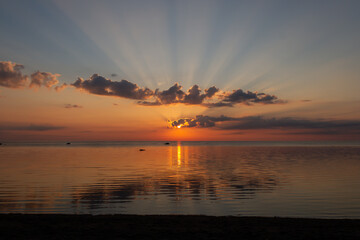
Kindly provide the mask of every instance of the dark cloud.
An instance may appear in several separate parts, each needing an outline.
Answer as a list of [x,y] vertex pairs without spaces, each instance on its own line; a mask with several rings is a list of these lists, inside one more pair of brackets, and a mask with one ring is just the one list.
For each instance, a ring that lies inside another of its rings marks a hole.
[[205,89],[205,97],[210,98],[212,98],[218,91],[219,93],[219,89],[214,86],[211,87],[207,89]]
[[115,77],[119,76],[115,73],[111,74],[111,77]]
[[201,91],[198,85],[194,85],[188,90],[187,95],[186,93],[182,102],[188,104],[202,104],[204,99],[207,98],[211,98],[220,90],[214,86],[208,89],[205,89],[205,94],[201,94]]
[[64,107],[67,108],[82,108],[82,106],[75,104],[65,104]]
[[206,127],[214,127],[216,122],[219,122],[236,120],[238,118],[225,117],[227,116],[222,115],[219,117],[213,117],[201,115],[199,115],[194,118],[183,118],[173,121],[168,121],[168,126],[169,128],[188,127],[188,128],[195,127],[203,128]]
[[12,61],[2,61],[4,62],[0,62],[0,86],[12,88],[19,88],[23,87],[27,84],[28,78],[25,74],[24,76],[21,71],[24,67],[23,65],[11,62]]
[[[32,74],[31,75],[31,82],[29,87],[39,87],[44,86],[48,88],[49,88],[59,83],[58,79],[57,78],[62,75],[58,74],[54,74],[47,72],[43,72],[37,71]],[[56,87],[59,88],[61,87]],[[56,90],[58,90],[57,88]]]
[[134,84],[126,80],[121,80],[120,82],[111,80],[95,74],[90,77],[90,78],[86,80],[79,78],[76,82],[71,85],[79,89],[83,89],[92,94],[110,96],[114,96],[132,99],[137,99],[141,100],[146,99],[154,95],[153,91],[147,88],[141,88],[136,84]]
[[239,89],[237,90],[235,90],[231,93],[229,93],[225,96],[224,101],[227,102],[237,103],[244,102],[256,99],[257,98],[257,94],[249,91],[245,92],[243,90]]
[[234,105],[233,103],[227,102],[229,103],[223,102],[218,102],[214,103],[203,103],[202,105],[207,107],[209,108],[224,107],[233,107]]
[[[217,122],[226,122],[217,127],[224,130],[247,130],[270,129],[297,130],[307,130],[302,133],[307,134],[315,133],[320,134],[336,134],[347,133],[360,134],[360,120],[315,120],[291,118],[267,118],[260,116],[254,116],[239,118],[234,118],[225,116],[215,117],[199,115],[194,118],[184,118],[174,121],[169,121],[168,123],[170,128],[185,127],[191,128],[192,127],[197,127],[201,128],[206,127],[215,127]],[[301,134],[299,131],[297,134]]]
[[[181,103],[191,105],[200,105],[211,108],[218,107],[232,107],[236,104],[241,103],[249,105],[257,103],[262,104],[268,104],[285,103],[285,101],[277,98],[276,96],[263,93],[257,93],[249,91],[245,92],[241,89],[235,90],[232,92],[223,92],[217,95],[215,94],[221,91],[214,86],[204,90],[204,94],[198,85],[194,85],[186,92],[183,91],[181,86],[177,83],[171,87],[167,90],[162,91],[156,90],[154,96],[154,101],[141,101],[137,102],[141,105],[154,106],[168,104]],[[206,102],[205,99],[211,100]]]
[[253,103],[271,104],[280,103],[285,103],[285,101],[278,99],[275,95],[271,95],[263,93],[259,93],[248,91],[244,92],[241,88],[237,90],[232,91],[234,92],[226,93],[224,96],[223,102],[228,103],[234,104],[237,103],[244,103],[249,105]]
[[198,85],[194,85],[185,92],[180,84],[176,83],[166,90],[162,90],[157,89],[154,91],[147,88],[141,88],[137,85],[126,80],[117,81],[113,81],[97,74],[95,74],[86,80],[80,78],[71,85],[79,89],[83,89],[90,93],[98,95],[113,96],[141,100],[137,102],[139,105],[148,106],[156,106],[172,104],[176,104],[199,105],[211,108],[216,107],[231,107],[235,104],[239,103],[248,104],[248,105],[258,103],[266,104],[275,103],[283,103],[286,101],[279,100],[276,96],[263,93],[250,92],[250,91],[245,92],[241,89],[235,90],[232,92],[223,92],[214,86],[211,87],[202,91]]
[[47,131],[64,129],[66,127],[62,126],[45,125],[35,124],[26,124],[22,125],[0,125],[0,130],[5,131]]
[[188,94],[185,95],[183,101],[184,103],[193,104],[200,104],[202,103],[204,98],[205,98],[205,95],[203,95],[202,96],[201,91],[198,85],[194,85],[188,90]]
[[181,89],[183,88],[177,83],[174,84],[174,85],[167,90],[161,91],[158,90],[158,88],[155,92],[156,102],[158,102],[162,104],[165,104],[178,103],[182,101],[185,95],[185,94]]
[[215,87],[213,87],[206,89],[204,94],[201,93],[201,89],[198,85],[194,85],[186,92],[183,91],[181,86],[177,83],[176,83],[167,90],[162,91],[156,90],[154,96],[156,100],[153,102],[142,102],[139,104],[146,105],[158,105],[178,103],[182,103],[192,105],[199,105],[203,104],[204,99],[208,98],[212,98],[219,89]]
[[[284,103],[285,101],[279,99],[275,96],[266,94],[247,91],[247,93],[241,89],[235,90],[231,92],[224,92],[214,86],[202,91],[198,85],[191,86],[187,91],[183,90],[181,85],[176,83],[167,90],[152,90],[148,88],[141,88],[136,84],[125,80],[117,81],[113,81],[97,74],[93,74],[89,79],[78,78],[75,82],[69,85],[65,83],[55,86],[59,83],[58,78],[61,74],[55,74],[47,72],[36,71],[30,75],[31,81],[29,87],[45,87],[50,88],[54,86],[54,90],[60,91],[70,86],[87,91],[89,93],[98,95],[119,97],[138,100],[138,105],[149,106],[156,106],[172,104],[177,104],[198,105],[211,108],[218,107],[232,107],[236,104],[240,103],[249,105],[257,103],[267,104],[274,103]],[[29,77],[21,74],[22,65],[9,62],[0,62],[0,86],[17,88],[25,86]],[[111,74],[112,78],[118,74]]]

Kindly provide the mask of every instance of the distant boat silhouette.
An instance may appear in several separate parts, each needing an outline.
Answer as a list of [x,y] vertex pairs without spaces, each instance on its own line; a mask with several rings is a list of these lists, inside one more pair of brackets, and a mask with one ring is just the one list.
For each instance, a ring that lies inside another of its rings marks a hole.
[[139,151],[145,151],[145,149],[139,149]]
[[69,145],[72,143],[68,142],[65,144]]
[[171,144],[168,142],[163,143],[166,145],[167,145]]

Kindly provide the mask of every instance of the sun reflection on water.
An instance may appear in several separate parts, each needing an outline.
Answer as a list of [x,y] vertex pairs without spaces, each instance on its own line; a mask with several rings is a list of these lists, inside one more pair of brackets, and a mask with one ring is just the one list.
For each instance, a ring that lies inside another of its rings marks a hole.
[[177,149],[177,166],[180,167],[181,165],[181,144],[182,143],[178,142]]

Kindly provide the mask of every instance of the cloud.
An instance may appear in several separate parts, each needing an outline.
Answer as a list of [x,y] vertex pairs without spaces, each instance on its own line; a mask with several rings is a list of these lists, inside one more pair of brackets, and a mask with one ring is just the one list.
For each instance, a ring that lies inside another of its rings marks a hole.
[[161,102],[157,101],[153,102],[145,101],[138,101],[137,104],[145,106],[158,106],[163,105]]
[[222,129],[326,129],[330,130],[333,129],[337,129],[360,130],[360,121],[356,120],[318,120],[300,119],[288,117],[284,118],[265,118],[261,116],[251,116],[237,119],[234,123],[228,125],[222,126]]
[[[59,83],[58,78],[60,74],[36,71],[30,75],[31,81],[29,87],[45,87],[50,88],[54,86],[54,90],[61,91],[70,86],[83,90],[91,94],[118,97],[129,99],[139,100],[137,104],[145,106],[156,106],[174,104],[199,105],[210,108],[221,107],[232,107],[236,104],[242,103],[247,105],[258,104],[270,104],[285,103],[286,101],[278,99],[276,96],[263,93],[252,92],[239,89],[231,91],[222,91],[218,88],[214,86],[203,90],[197,85],[193,85],[186,92],[178,82],[166,90],[152,90],[146,87],[144,88],[140,87],[136,84],[126,80],[117,81],[113,81],[97,74],[94,74],[88,79],[79,78],[71,84],[64,83],[55,87]],[[21,71],[24,67],[22,65],[8,61],[9,62],[0,62],[0,86],[15,88],[23,87],[27,84],[28,76],[22,75]],[[116,74],[111,74],[112,77],[117,76]]]
[[89,79],[85,80],[81,78],[77,78],[79,79],[71,85],[79,89],[82,89],[90,93],[98,95],[113,96],[121,97],[125,98],[142,100],[150,97],[154,95],[153,91],[147,88],[141,88],[136,84],[134,84],[126,80],[117,81],[113,81],[105,78],[97,74],[93,74]]
[[249,105],[253,103],[273,104],[278,103],[285,103],[285,101],[278,99],[275,95],[271,95],[263,93],[259,93],[248,91],[244,91],[241,89],[237,89],[239,90],[234,90],[231,92],[226,93],[224,96],[223,102],[226,103],[232,104],[237,103],[244,103]]
[[55,91],[59,92],[63,90],[69,86],[69,85],[65,83],[61,84],[63,85],[57,86],[53,89],[55,89]]
[[232,103],[221,102],[218,102],[214,103],[204,103],[201,105],[209,108],[225,107],[232,107],[235,105]]
[[50,125],[44,124],[46,125],[36,124],[25,124],[23,125],[0,125],[0,131],[45,131],[58,130],[66,128],[67,127],[61,126],[56,126]]
[[208,89],[206,89],[204,94],[201,93],[201,89],[198,85],[194,85],[186,92],[182,91],[182,86],[177,83],[176,82],[173,86],[166,90],[162,91],[156,89],[153,96],[154,101],[139,101],[138,104],[148,106],[154,106],[172,104],[181,103],[191,105],[199,105],[203,104],[204,99],[208,98],[212,98],[219,89],[214,86]]
[[111,77],[115,77],[119,76],[115,73],[111,74]]
[[[241,103],[245,104],[250,105],[257,103],[262,104],[273,104],[286,103],[286,101],[278,99],[276,96],[263,93],[249,92],[251,91],[244,92],[242,89],[234,90],[231,92],[226,92],[222,91],[214,86],[204,90],[204,94],[198,85],[194,85],[190,87],[188,91],[184,92],[181,86],[177,83],[171,87],[167,90],[162,91],[156,90],[154,96],[155,101],[139,101],[138,104],[143,105],[149,106],[153,106],[169,104],[181,103],[189,105],[200,105],[211,108],[218,107],[232,107],[236,104]],[[221,94],[216,95],[216,94],[221,92]]]
[[222,115],[219,117],[213,117],[201,115],[199,115],[194,118],[183,118],[173,121],[168,121],[168,127],[171,128],[178,128],[185,127],[189,128],[196,127],[203,128],[210,127],[214,127],[216,122],[221,122],[228,121],[237,120],[237,118],[225,117],[227,116]]
[[62,75],[58,74],[54,74],[47,72],[43,72],[37,71],[32,74],[31,75],[31,82],[29,86],[30,88],[33,87],[39,87],[44,86],[48,88],[49,88],[59,83],[58,79],[57,78]]
[[[293,118],[289,117],[285,118],[266,118],[262,116],[253,116],[238,118],[229,117],[222,115],[219,117],[214,117],[199,115],[194,118],[183,118],[173,121],[168,121],[168,128],[180,128],[184,127],[189,128],[196,127],[200,128],[213,127],[224,130],[251,130],[270,129],[293,130],[310,130],[303,133],[305,134],[317,133],[320,134],[334,134],[347,133],[360,134],[360,120],[344,120],[302,119]],[[219,122],[225,122],[219,126],[215,124]]]
[[82,106],[75,104],[65,104],[64,107],[67,108],[84,108]]
[[70,86],[72,86],[84,90],[92,94],[118,97],[141,100],[136,103],[145,106],[156,106],[172,104],[176,104],[199,105],[211,108],[216,107],[231,107],[235,104],[241,103],[249,105],[257,103],[266,104],[285,103],[285,101],[278,99],[276,96],[263,93],[252,92],[248,91],[246,92],[241,89],[235,90],[231,92],[225,92],[214,86],[204,90],[203,93],[198,85],[193,85],[186,91],[184,91],[182,86],[178,83],[165,90],[152,90],[148,88],[141,88],[137,85],[126,80],[117,81],[113,81],[97,74],[93,74],[90,78],[86,80],[80,78]]
[[[11,62],[12,61],[4,61],[0,63],[0,86],[12,88],[33,87],[39,87],[44,86],[49,88],[59,83],[58,78],[61,74],[55,74],[48,72],[43,72],[37,71],[31,74],[30,79],[32,80],[28,86],[28,81],[29,77],[27,75],[23,75],[21,71],[24,67],[23,65]],[[55,87],[56,90],[60,90],[66,87],[66,84],[62,84],[64,85]]]
[[194,85],[188,90],[187,95],[186,93],[182,102],[188,104],[202,104],[204,99],[214,97],[212,96],[216,95],[214,94],[220,90],[214,86],[208,89],[205,89],[205,94],[201,94],[201,91],[198,85]]
[[11,62],[12,61],[2,61],[4,62],[0,62],[0,86],[12,88],[19,88],[23,87],[27,84],[28,78],[27,76],[22,74],[21,69],[25,68],[24,67],[23,65]]
[[185,94],[182,90],[182,86],[181,86],[177,83],[174,84],[174,85],[167,90],[161,91],[158,90],[158,88],[155,92],[156,102],[160,103],[160,105],[165,104],[177,103],[181,102],[185,95]]

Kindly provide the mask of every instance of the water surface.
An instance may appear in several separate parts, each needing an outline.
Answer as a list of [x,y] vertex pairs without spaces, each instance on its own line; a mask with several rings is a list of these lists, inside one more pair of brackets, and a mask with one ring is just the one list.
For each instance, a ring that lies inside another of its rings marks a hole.
[[[68,146],[63,143],[9,144],[0,146],[0,213],[67,213],[114,214],[118,213],[135,214],[185,214],[306,217],[331,218],[360,218],[360,145],[356,143],[334,143],[228,142],[171,142],[168,146],[162,142],[102,142],[98,143],[74,143]],[[146,151],[138,151],[142,147]]]

